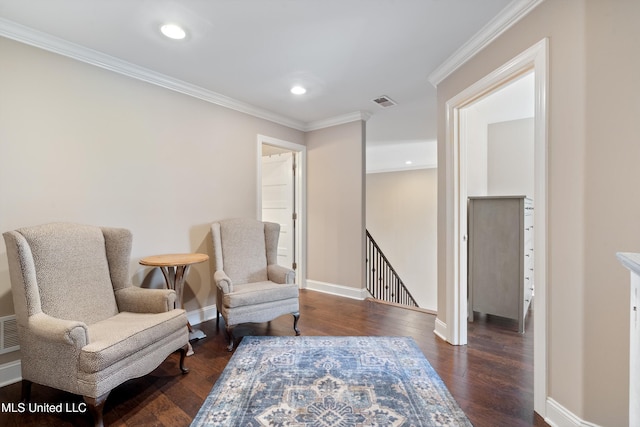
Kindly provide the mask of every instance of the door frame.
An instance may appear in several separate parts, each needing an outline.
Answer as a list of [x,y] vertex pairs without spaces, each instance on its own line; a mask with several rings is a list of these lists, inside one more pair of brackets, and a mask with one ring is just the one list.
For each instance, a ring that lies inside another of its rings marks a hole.
[[265,144],[288,150],[292,152],[295,158],[296,170],[295,180],[294,184],[295,188],[295,204],[294,209],[297,214],[295,240],[295,256],[297,264],[296,275],[299,287],[303,289],[306,288],[306,249],[307,245],[306,238],[307,233],[306,224],[306,146],[299,144],[259,134],[257,135],[256,158],[256,169],[257,173],[256,178],[257,182],[256,189],[257,198],[256,199],[256,218],[261,220],[262,216],[262,145]]
[[445,232],[446,254],[445,278],[446,292],[446,324],[435,331],[453,345],[465,345],[467,341],[467,244],[466,227],[467,223],[466,184],[467,170],[464,108],[470,105],[524,74],[533,71],[535,75],[534,158],[534,245],[536,253],[534,276],[535,289],[534,344],[534,410],[544,417],[546,412],[547,378],[547,224],[548,214],[547,204],[548,190],[547,159],[548,83],[548,39],[545,38],[446,102],[446,141],[445,146],[446,182],[445,211],[447,219]]

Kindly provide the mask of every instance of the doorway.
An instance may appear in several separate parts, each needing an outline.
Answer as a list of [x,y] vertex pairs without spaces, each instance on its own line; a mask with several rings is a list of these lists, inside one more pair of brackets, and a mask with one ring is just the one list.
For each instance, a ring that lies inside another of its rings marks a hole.
[[262,221],[274,222],[280,224],[280,233],[278,245],[278,264],[288,268],[297,269],[297,261],[295,251],[296,212],[295,207],[295,182],[296,164],[293,152],[266,144],[262,144]]
[[466,125],[465,108],[528,73],[534,73],[534,198],[536,205],[534,223],[534,245],[536,252],[536,261],[534,275],[536,298],[536,314],[534,318],[534,410],[544,417],[547,396],[546,377],[546,260],[547,210],[546,206],[547,192],[547,137],[546,132],[547,110],[547,73],[548,40],[544,39],[445,103],[447,108],[445,153],[446,165],[446,211],[448,219],[445,232],[447,262],[445,267],[446,297],[446,322],[436,323],[436,333],[455,345],[465,345],[467,341],[467,189],[468,176]]
[[257,218],[263,221],[275,222],[280,224],[280,234],[278,246],[278,264],[291,268],[296,272],[296,282],[300,288],[306,287],[305,278],[306,218],[304,209],[305,205],[305,179],[306,147],[301,145],[258,134],[257,149],[258,154],[257,169]]

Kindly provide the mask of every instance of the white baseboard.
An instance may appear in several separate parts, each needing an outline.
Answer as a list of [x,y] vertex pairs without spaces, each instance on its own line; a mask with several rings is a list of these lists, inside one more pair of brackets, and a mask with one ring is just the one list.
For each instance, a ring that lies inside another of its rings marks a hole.
[[552,398],[547,397],[546,402],[546,411],[545,422],[552,427],[601,427],[596,424],[585,421],[580,418],[564,407]]
[[362,289],[350,287],[307,279],[306,284],[306,289],[341,296],[353,299],[362,300],[366,299],[368,297],[368,293],[366,289]]
[[215,304],[210,306],[204,307],[199,309],[187,312],[187,316],[188,320],[191,325],[196,325],[216,318],[216,313],[217,313]]
[[0,365],[0,387],[2,387],[18,382],[22,379],[21,374],[21,360],[17,360],[9,362]]
[[434,332],[437,336],[445,341],[447,341],[448,332],[447,331],[447,327],[446,323],[442,321],[438,318],[436,318],[435,323],[435,327]]

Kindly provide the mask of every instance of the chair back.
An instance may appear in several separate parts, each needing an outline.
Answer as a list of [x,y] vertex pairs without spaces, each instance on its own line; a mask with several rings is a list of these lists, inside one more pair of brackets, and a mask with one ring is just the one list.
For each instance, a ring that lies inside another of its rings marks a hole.
[[246,218],[236,218],[221,221],[213,225],[212,229],[214,245],[214,269],[219,270],[224,270],[234,283],[250,283],[268,280],[267,265],[277,262],[277,247],[279,232],[279,225]]
[[[15,309],[18,317],[28,316],[41,312],[57,318],[80,321],[90,324],[113,316],[118,313],[112,281],[105,237],[100,227],[61,223],[54,223],[15,230],[4,234],[8,255]],[[122,271],[124,266],[115,266],[117,271]],[[119,260],[125,257],[114,257]],[[127,257],[130,253],[125,250]]]

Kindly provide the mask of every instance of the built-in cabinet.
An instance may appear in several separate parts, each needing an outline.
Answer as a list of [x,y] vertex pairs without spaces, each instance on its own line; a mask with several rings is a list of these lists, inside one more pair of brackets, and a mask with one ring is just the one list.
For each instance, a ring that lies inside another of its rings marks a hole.
[[534,262],[533,233],[533,201],[525,196],[493,196],[491,197],[470,197],[468,203],[468,252],[469,320],[473,321],[474,312],[489,314],[517,320],[519,333],[524,333],[526,316],[533,298],[534,284],[533,280]]

